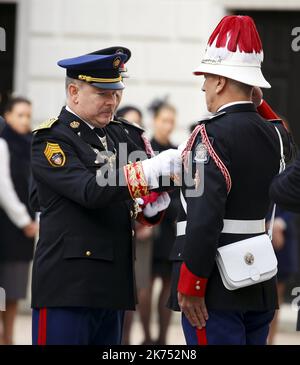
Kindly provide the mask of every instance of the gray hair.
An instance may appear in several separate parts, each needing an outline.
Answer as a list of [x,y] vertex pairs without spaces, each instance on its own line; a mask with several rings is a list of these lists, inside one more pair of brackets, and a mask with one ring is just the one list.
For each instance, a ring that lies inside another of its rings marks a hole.
[[66,76],[65,81],[65,87],[67,98],[68,96],[68,88],[70,84],[74,84],[78,86],[79,88],[81,85],[82,81],[72,78],[68,76]]
[[228,79],[232,87],[233,85],[234,89],[247,96],[251,95],[253,88],[253,86],[231,79]]

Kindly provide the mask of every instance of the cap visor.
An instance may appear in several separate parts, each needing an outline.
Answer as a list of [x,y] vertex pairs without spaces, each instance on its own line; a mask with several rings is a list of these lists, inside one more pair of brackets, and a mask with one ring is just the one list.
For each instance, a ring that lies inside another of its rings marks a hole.
[[117,90],[121,90],[125,88],[125,86],[123,82],[121,81],[113,83],[91,83],[91,85],[101,89]]
[[246,84],[263,88],[271,88],[271,85],[267,82],[262,73],[260,68],[256,67],[246,66],[235,66],[225,65],[205,64],[203,63],[196,69],[192,72],[196,75],[203,75],[204,73],[208,73],[223,76]]

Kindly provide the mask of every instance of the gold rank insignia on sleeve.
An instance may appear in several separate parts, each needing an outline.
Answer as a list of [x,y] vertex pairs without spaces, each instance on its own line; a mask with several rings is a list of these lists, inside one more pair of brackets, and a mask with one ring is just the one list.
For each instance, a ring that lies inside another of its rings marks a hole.
[[66,157],[63,151],[59,145],[59,144],[47,142],[46,149],[45,147],[44,154],[51,166],[56,167],[63,167],[66,161]]
[[52,127],[52,126],[58,119],[56,116],[55,118],[51,118],[47,120],[42,123],[37,127],[34,130],[33,128],[33,132],[40,131],[38,130],[48,129]]
[[80,124],[81,123],[77,121],[73,121],[70,123],[70,127],[74,129],[75,129],[79,128]]

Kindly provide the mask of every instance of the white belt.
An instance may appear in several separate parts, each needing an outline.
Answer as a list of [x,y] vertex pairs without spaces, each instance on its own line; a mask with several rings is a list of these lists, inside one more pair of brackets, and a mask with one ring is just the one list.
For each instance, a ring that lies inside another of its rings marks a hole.
[[224,219],[223,222],[224,223],[222,233],[239,234],[251,234],[264,233],[266,229],[265,224],[265,219],[257,220],[236,220]]
[[[223,229],[221,233],[234,234],[253,234],[264,233],[265,231],[265,219],[257,220],[236,220],[224,219],[223,222]],[[185,235],[187,221],[182,221],[177,223],[177,236]]]

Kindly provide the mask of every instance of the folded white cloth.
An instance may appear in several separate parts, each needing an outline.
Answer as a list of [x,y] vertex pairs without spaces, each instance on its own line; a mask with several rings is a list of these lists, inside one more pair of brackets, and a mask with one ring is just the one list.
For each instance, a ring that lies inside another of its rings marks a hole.
[[171,200],[168,193],[164,192],[157,198],[157,200],[151,203],[147,204],[143,210],[144,216],[149,218],[154,216],[158,214],[160,212],[166,209],[169,205]]

